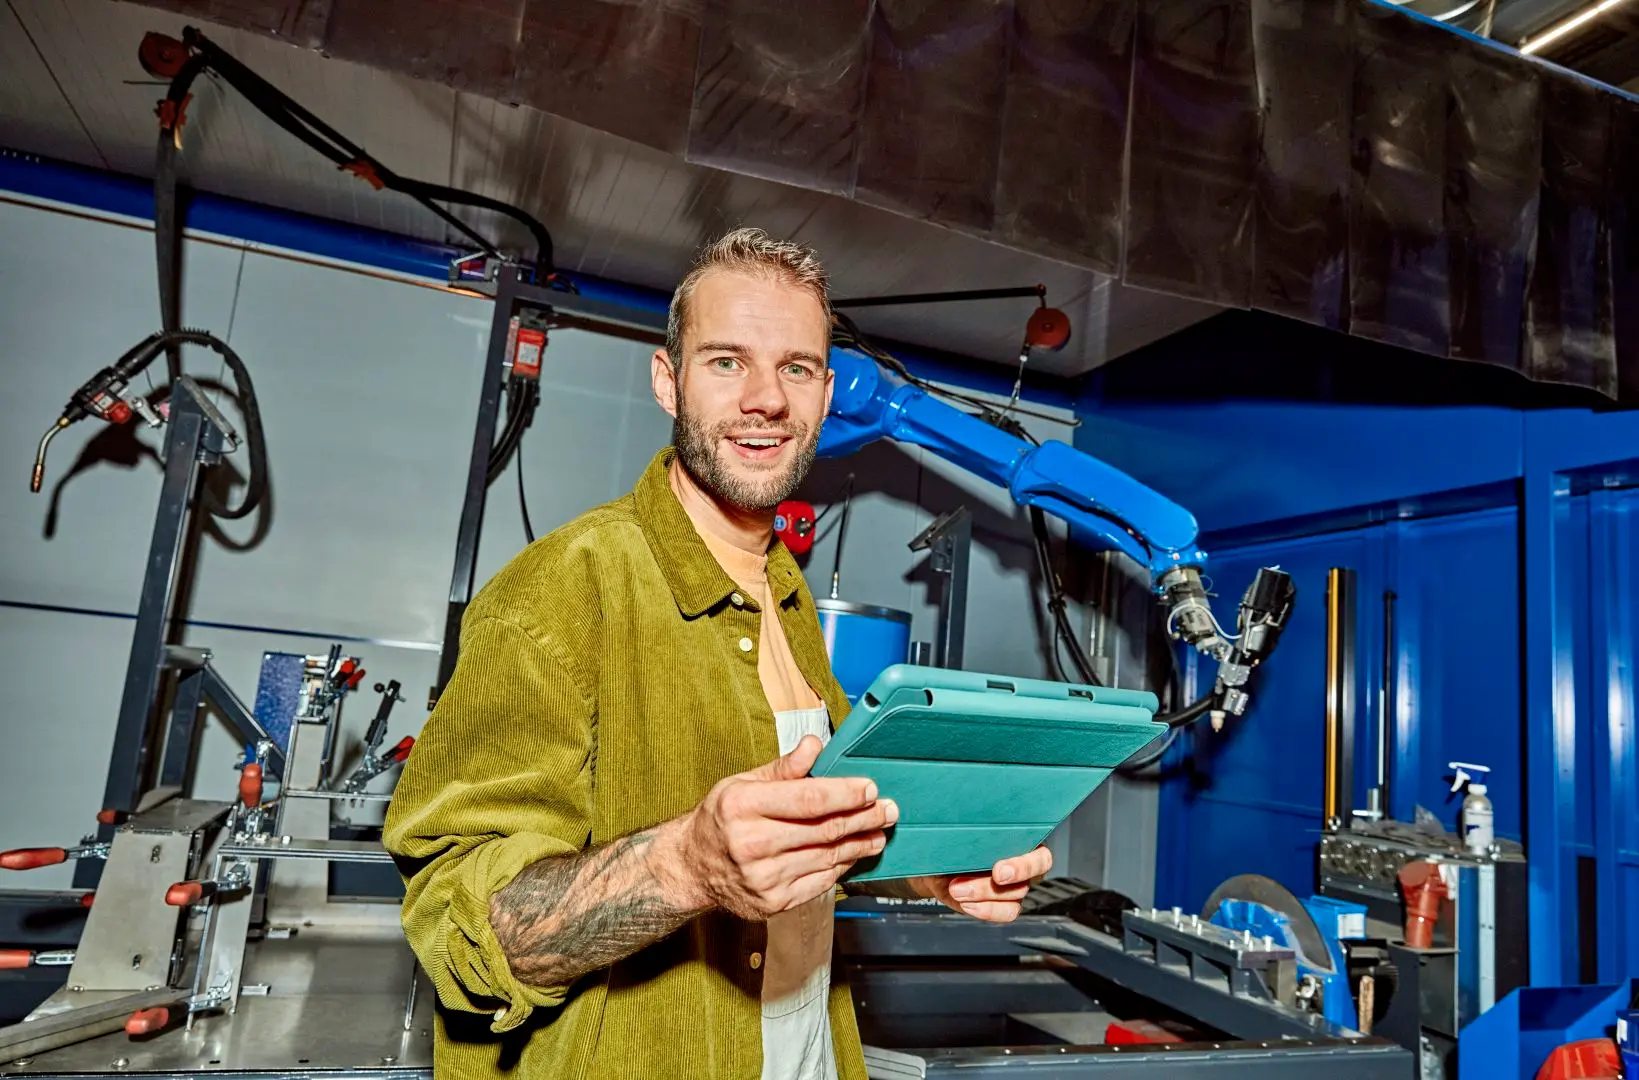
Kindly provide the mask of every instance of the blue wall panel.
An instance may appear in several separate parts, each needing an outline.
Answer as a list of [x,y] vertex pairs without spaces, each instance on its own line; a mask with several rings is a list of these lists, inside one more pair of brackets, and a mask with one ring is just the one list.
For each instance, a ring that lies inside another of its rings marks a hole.
[[[1456,830],[1461,796],[1450,793],[1448,762],[1462,761],[1491,766],[1490,796],[1495,806],[1497,834],[1517,840],[1522,837],[1522,744],[1520,683],[1518,673],[1520,611],[1517,512],[1509,508],[1407,522],[1394,531],[1396,571],[1390,584],[1399,596],[1397,642],[1403,672],[1414,665],[1414,678],[1400,680],[1396,690],[1397,722],[1416,731],[1420,759],[1414,775],[1390,774],[1395,792],[1391,807],[1396,817],[1411,820],[1414,801],[1435,814],[1448,829]],[[1365,631],[1381,634],[1380,604],[1362,600]]]
[[[1460,803],[1448,793],[1447,762],[1472,759],[1489,766],[1499,834],[1526,842],[1531,861],[1532,981],[1572,982],[1595,961],[1602,978],[1639,968],[1639,766],[1635,749],[1635,669],[1639,669],[1639,526],[1639,412],[1469,365],[1441,364],[1242,313],[1228,313],[1102,369],[1089,380],[1077,443],[1182,504],[1198,517],[1220,596],[1234,596],[1257,565],[1279,562],[1300,573],[1300,609],[1274,660],[1258,674],[1254,711],[1227,736],[1199,734],[1197,753],[1175,748],[1163,794],[1157,894],[1168,903],[1195,907],[1222,878],[1250,869],[1270,873],[1298,892],[1312,887],[1313,824],[1319,822],[1325,564],[1355,565],[1359,578],[1356,802],[1363,805],[1373,768],[1383,684],[1382,589],[1398,594],[1391,813],[1408,820],[1419,804],[1455,827]],[[1597,860],[1597,920],[1579,886],[1578,858]],[[1592,923],[1595,952],[1585,955]]]
[[1586,694],[1578,697],[1578,711],[1586,716],[1588,738],[1579,742],[1577,775],[1586,779],[1587,799],[1578,801],[1579,834],[1591,842],[1590,852],[1607,871],[1597,883],[1598,979],[1611,982],[1639,970],[1639,749],[1636,745],[1635,671],[1639,668],[1639,578],[1635,557],[1639,539],[1639,491],[1597,491],[1583,499],[1588,505],[1587,603],[1589,636]]
[[[1161,803],[1157,903],[1196,912],[1216,885],[1237,873],[1256,872],[1271,876],[1302,896],[1312,892],[1315,884],[1314,852],[1322,824],[1327,573],[1335,565],[1357,570],[1360,595],[1382,595],[1382,530],[1378,528],[1217,551],[1211,573],[1218,594],[1238,596],[1260,567],[1277,564],[1294,577],[1299,599],[1277,652],[1259,669],[1253,703],[1244,717],[1229,719],[1219,734],[1202,722],[1169,755]],[[1364,713],[1368,687],[1358,686],[1357,713]]]

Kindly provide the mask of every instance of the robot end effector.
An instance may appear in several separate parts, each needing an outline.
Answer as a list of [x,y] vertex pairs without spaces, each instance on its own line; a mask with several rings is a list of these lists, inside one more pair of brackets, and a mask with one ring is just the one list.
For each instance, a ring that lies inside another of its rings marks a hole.
[[1225,633],[1215,619],[1197,566],[1181,566],[1165,572],[1156,582],[1168,614],[1167,631],[1218,663],[1213,693],[1218,711],[1238,716],[1243,714],[1250,700],[1246,687],[1252,670],[1272,653],[1292,611],[1296,590],[1290,576],[1277,568],[1261,568],[1240,602],[1235,634]]

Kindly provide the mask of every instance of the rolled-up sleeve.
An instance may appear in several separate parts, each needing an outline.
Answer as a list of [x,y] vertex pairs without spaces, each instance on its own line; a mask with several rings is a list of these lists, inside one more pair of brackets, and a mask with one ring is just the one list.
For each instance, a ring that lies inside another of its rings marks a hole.
[[577,681],[565,656],[551,643],[502,618],[482,615],[464,626],[458,666],[408,759],[386,816],[383,838],[407,885],[401,920],[407,938],[446,1008],[494,1015],[493,1030],[506,1031],[523,1022],[536,1007],[562,1004],[570,986],[535,986],[518,981],[489,923],[490,899],[526,867],[540,859],[580,852],[589,841],[595,707],[587,688]]

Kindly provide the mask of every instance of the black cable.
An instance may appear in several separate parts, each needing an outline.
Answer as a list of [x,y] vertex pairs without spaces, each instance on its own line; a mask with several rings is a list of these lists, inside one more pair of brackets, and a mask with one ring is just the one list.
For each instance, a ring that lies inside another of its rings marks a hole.
[[1139,757],[1130,758],[1114,770],[1121,775],[1133,775],[1161,760],[1173,745],[1180,728],[1169,727],[1156,747]]
[[163,351],[168,355],[177,345],[188,344],[209,348],[218,353],[233,374],[238,398],[244,415],[248,468],[245,494],[237,507],[228,507],[208,488],[202,493],[202,501],[207,511],[218,517],[231,520],[245,518],[261,503],[267,491],[267,460],[264,429],[254,386],[247,368],[236,352],[224,341],[206,331],[194,328],[154,333],[124,353],[114,366],[127,382],[140,373]]
[[[1174,712],[1157,714],[1154,718],[1156,722],[1166,723],[1169,728],[1158,745],[1141,756],[1128,759],[1115,770],[1123,775],[1133,775],[1153,765],[1162,759],[1175,743],[1179,733],[1192,724],[1209,715],[1218,704],[1218,695],[1214,692],[1209,692],[1197,701]],[[1172,684],[1176,690],[1178,685],[1175,668]]]
[[[155,179],[155,223],[156,267],[160,307],[161,329],[168,332],[180,329],[181,257],[181,212],[176,199],[177,177],[177,153],[175,133],[162,124],[156,156]],[[196,55],[187,59],[173,82],[167,97],[181,103],[186,97],[186,90],[205,66],[203,58]],[[172,343],[166,350],[169,381],[174,382],[182,373],[180,347]]]
[[[875,360],[909,383],[931,395],[971,407],[976,411],[968,414],[993,423],[992,417],[1000,415],[992,404],[984,400],[935,384],[912,373],[900,359],[872,344],[848,316],[840,312],[833,312],[838,325],[832,333],[832,341],[857,350]],[[1014,409],[1020,413],[1051,420],[1056,418],[1024,409]]]
[[[1047,590],[1047,606],[1057,641],[1066,647],[1072,664],[1083,683],[1096,686],[1102,685],[1095,674],[1090,660],[1078,641],[1070,624],[1066,610],[1066,601],[1059,578],[1051,563],[1051,554],[1044,515],[1039,506],[1030,506],[1029,511],[1037,565]],[[1053,666],[1059,667],[1055,652]]]
[[523,456],[520,439],[517,449],[516,458],[516,466],[519,504],[527,543],[533,544],[536,538],[531,523],[525,490],[523,471]]
[[521,424],[525,398],[522,388],[517,385],[520,380],[508,379],[503,388],[506,399],[506,411],[503,423],[490,452],[486,472],[486,486],[493,484],[505,469],[521,435],[522,428]]
[[834,561],[832,579],[832,586],[834,591],[840,580],[840,567],[851,511],[851,501],[854,476],[850,474],[847,481],[847,490],[842,504],[843,508],[841,521],[838,528],[838,535],[834,553]]
[[1162,722],[1175,729],[1182,728],[1196,722],[1206,716],[1219,705],[1219,697],[1215,691],[1209,691],[1196,701],[1172,713],[1157,714],[1154,718],[1156,722]]
[[[399,175],[190,26],[184,32],[184,44],[194,51],[172,79],[164,107],[172,111],[172,124],[179,123],[192,82],[202,70],[211,70],[233,85],[252,105],[279,126],[339,167],[353,172],[374,186],[405,194],[480,246],[486,254],[498,255],[498,247],[433,200],[489,210],[516,220],[529,231],[536,245],[535,273],[538,281],[554,278],[554,249],[551,235],[542,222],[517,206],[493,198]],[[175,142],[170,126],[162,126],[162,145]]]
[[509,461],[518,450],[524,431],[532,424],[540,399],[540,389],[537,381],[516,376],[509,379],[505,387],[507,398],[507,417],[501,433],[492,449],[487,468],[486,485],[493,484],[506,468]]

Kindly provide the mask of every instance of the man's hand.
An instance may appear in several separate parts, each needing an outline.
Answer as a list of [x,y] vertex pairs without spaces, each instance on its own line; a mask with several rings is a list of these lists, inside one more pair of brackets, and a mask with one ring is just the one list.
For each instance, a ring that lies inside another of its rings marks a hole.
[[1009,924],[1019,916],[1021,903],[1033,882],[1051,870],[1052,856],[1047,848],[1039,847],[1028,854],[999,861],[989,872],[913,878],[909,882],[910,888],[921,896],[938,900],[960,913],[988,922]]
[[882,852],[886,829],[898,820],[898,808],[890,799],[879,799],[875,783],[865,778],[814,778],[807,775],[823,747],[818,739],[809,735],[790,753],[757,769],[721,780],[683,822],[682,856],[686,879],[700,890],[701,907],[720,907],[742,918],[762,920],[829,892],[856,861]]

